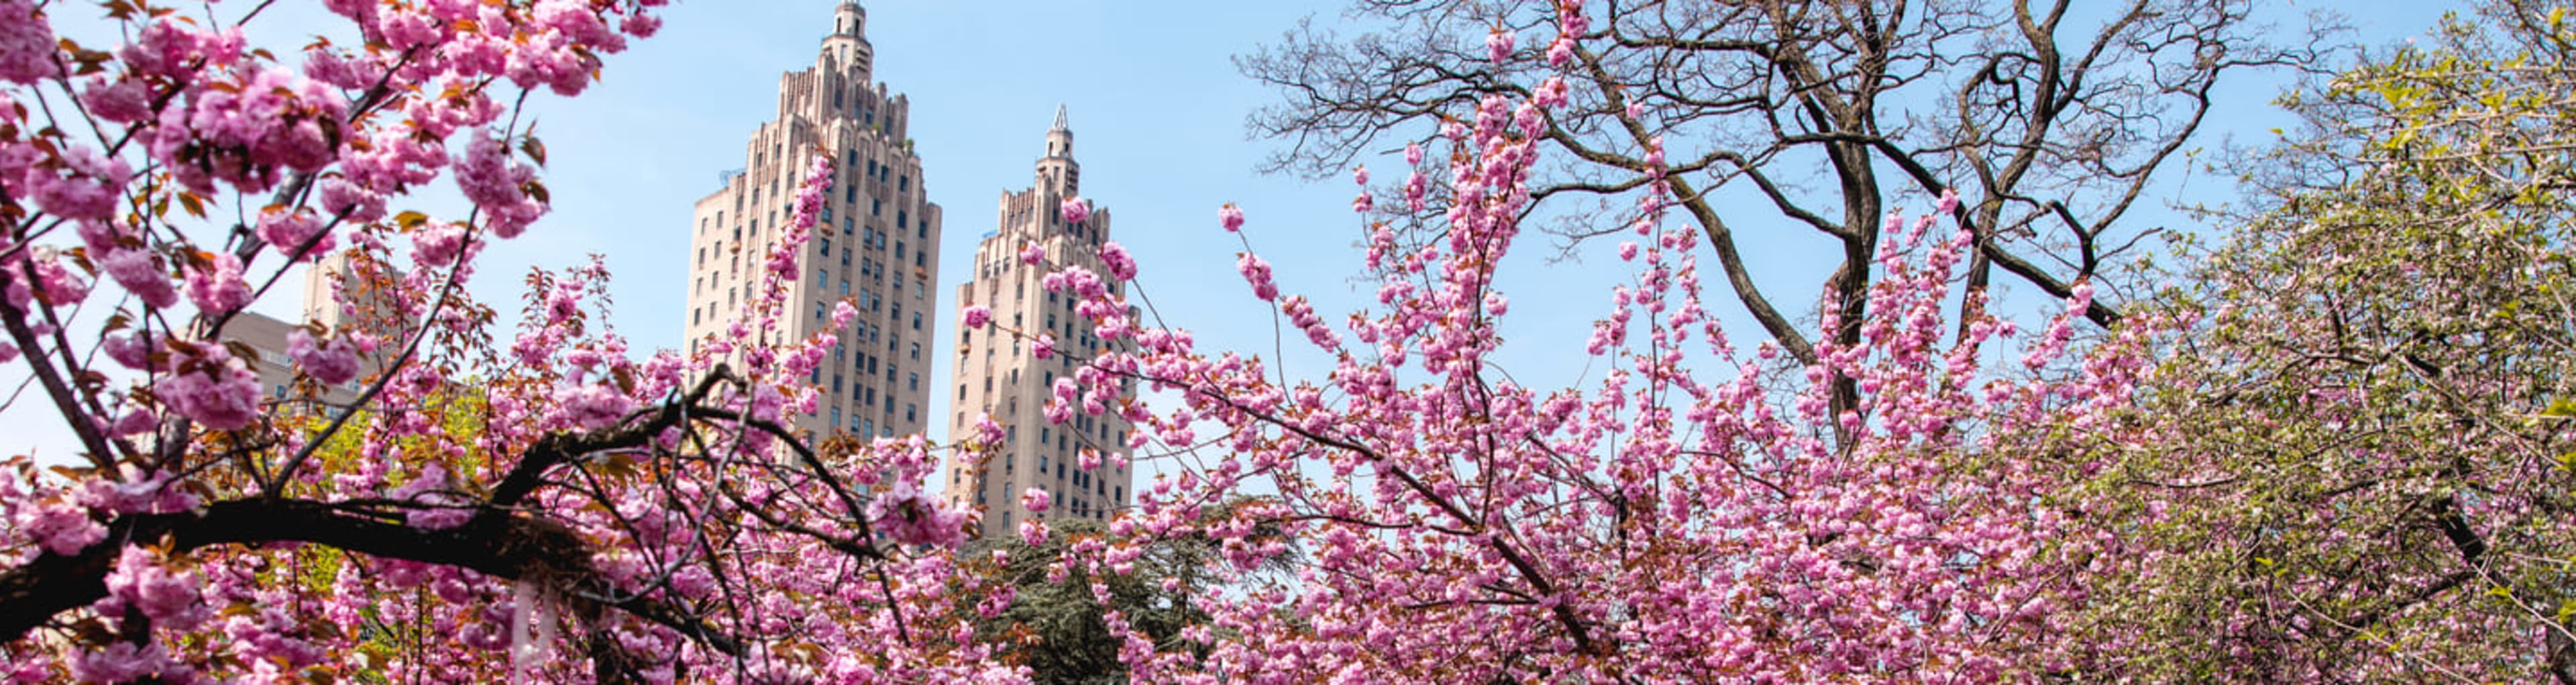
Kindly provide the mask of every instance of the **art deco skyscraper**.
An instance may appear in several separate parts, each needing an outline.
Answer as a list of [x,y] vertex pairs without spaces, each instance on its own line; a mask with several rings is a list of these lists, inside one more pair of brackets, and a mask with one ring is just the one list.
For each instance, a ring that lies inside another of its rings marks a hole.
[[[1032,351],[1031,339],[1040,334],[1053,335],[1057,349],[1085,357],[1104,346],[1089,323],[1075,313],[1073,296],[1046,291],[1040,283],[1050,268],[1077,265],[1106,274],[1097,252],[1110,234],[1110,211],[1096,207],[1082,223],[1066,223],[1059,208],[1064,200],[1080,196],[1080,167],[1073,157],[1073,134],[1060,106],[1030,189],[1001,195],[997,231],[984,235],[977,247],[974,279],[959,286],[959,308],[983,304],[991,310],[994,324],[984,330],[964,330],[958,340],[951,436],[971,435],[980,416],[988,414],[1007,431],[1006,448],[981,464],[950,464],[947,491],[951,503],[985,506],[984,533],[1001,533],[1030,514],[1020,506],[1020,493],[1031,486],[1049,491],[1054,503],[1046,516],[1106,519],[1129,500],[1131,487],[1126,441],[1130,426],[1113,411],[1093,417],[1078,411],[1063,425],[1046,421],[1044,408],[1056,379],[1073,375],[1082,361],[1061,353],[1040,360]],[[1048,258],[1042,266],[1023,263],[1020,252],[1031,244],[1042,245]],[[1123,291],[1123,284],[1112,283],[1113,294]]]
[[812,380],[826,395],[815,414],[798,418],[800,429],[882,436],[919,433],[928,425],[929,376],[937,306],[930,284],[937,282],[941,208],[927,201],[921,162],[908,135],[908,99],[871,80],[873,51],[864,34],[866,13],[855,1],[843,1],[836,9],[834,26],[811,69],[781,75],[777,119],[760,126],[746,145],[746,168],[726,174],[723,187],[695,204],[686,333],[694,352],[712,336],[722,336],[755,294],[768,250],[791,215],[801,174],[818,152],[832,156],[840,170],[801,260],[801,276],[788,297],[786,339],[804,339],[829,326],[832,304],[847,298],[861,313]]

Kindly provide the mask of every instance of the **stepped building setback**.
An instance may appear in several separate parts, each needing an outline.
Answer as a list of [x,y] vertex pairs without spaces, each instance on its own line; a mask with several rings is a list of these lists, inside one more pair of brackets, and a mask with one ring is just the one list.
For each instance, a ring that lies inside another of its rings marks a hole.
[[[1076,314],[1072,295],[1047,291],[1039,283],[1050,269],[1076,265],[1106,274],[1098,254],[1110,231],[1111,212],[1097,206],[1082,223],[1066,223],[1059,208],[1065,199],[1080,197],[1080,167],[1073,157],[1073,137],[1064,110],[1059,107],[1030,189],[1001,195],[997,230],[984,236],[977,246],[973,279],[959,286],[957,307],[987,306],[994,322],[986,329],[962,331],[957,342],[950,436],[972,435],[979,417],[988,414],[1006,430],[1006,447],[980,464],[949,464],[947,498],[957,505],[982,505],[984,534],[1005,534],[1032,515],[1019,504],[1022,491],[1033,487],[1048,491],[1053,501],[1045,517],[1107,519],[1130,500],[1132,484],[1126,458],[1130,426],[1113,411],[1095,417],[1078,411],[1064,424],[1048,423],[1043,412],[1056,379],[1073,376],[1082,361],[1105,347],[1088,322]],[[1032,340],[1040,333],[1053,336],[1058,353],[1041,360],[1032,352]],[[1031,266],[1020,259],[1024,247],[1034,244],[1044,247],[1046,263]],[[1113,293],[1123,292],[1123,283],[1111,283]]]
[[829,327],[833,304],[847,298],[860,313],[812,380],[826,395],[814,414],[798,418],[798,428],[818,434],[902,435],[922,432],[929,422],[930,365],[938,304],[930,289],[938,280],[941,209],[927,200],[921,161],[907,135],[908,99],[871,80],[873,53],[865,35],[866,12],[855,1],[838,5],[833,28],[811,68],[781,76],[777,119],[760,126],[746,144],[745,168],[725,174],[723,187],[697,202],[693,222],[685,333],[693,353],[713,337],[734,335],[729,328],[757,292],[767,253],[791,214],[802,173],[817,152],[831,156],[840,169],[801,261],[802,274],[789,293],[783,333],[788,340],[805,339]]

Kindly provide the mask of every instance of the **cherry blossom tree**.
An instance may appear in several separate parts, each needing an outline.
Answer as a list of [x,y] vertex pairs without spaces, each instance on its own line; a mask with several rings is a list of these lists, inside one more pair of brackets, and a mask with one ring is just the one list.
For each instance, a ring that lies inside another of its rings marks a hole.
[[[1129,571],[1163,535],[1215,540],[1226,582],[1189,594],[1209,623],[1184,630],[1191,650],[1163,649],[1129,617],[1103,613],[1137,682],[1974,682],[2113,678],[2129,657],[2121,644],[2067,639],[2089,631],[2098,577],[2141,558],[2134,534],[2158,518],[2096,488],[2112,457],[2146,437],[2131,411],[2157,323],[2147,316],[2079,345],[2093,288],[2080,280],[2047,322],[2028,332],[1985,313],[1953,321],[1944,312],[1982,310],[1966,268],[1979,249],[1976,231],[1958,224],[1956,196],[1926,197],[1927,217],[1873,220],[1886,239],[1869,256],[1865,319],[1841,322],[1830,307],[1816,328],[1858,330],[1850,345],[1817,336],[1813,363],[1800,362],[1775,339],[1739,346],[1703,302],[1699,226],[1667,220],[1676,191],[1661,167],[1647,167],[1646,203],[1624,219],[1620,259],[1633,279],[1612,291],[1585,350],[1606,373],[1568,389],[1530,388],[1497,368],[1510,301],[1496,275],[1518,247],[1551,130],[1584,66],[1543,61],[1500,40],[1484,59],[1538,72],[1531,82],[1457,106],[1431,145],[1410,148],[1404,205],[1425,224],[1370,223],[1365,260],[1380,285],[1376,306],[1333,319],[1284,285],[1250,243],[1244,207],[1220,210],[1222,229],[1247,237],[1237,264],[1255,299],[1336,366],[1321,380],[1284,380],[1260,357],[1198,349],[1187,329],[1139,323],[1106,283],[1135,278],[1136,265],[1105,249],[1106,273],[1060,265],[1042,285],[1067,295],[1113,346],[1055,385],[1049,420],[1116,411],[1140,427],[1129,444],[1173,465],[1105,535],[1064,547],[1064,562],[1095,574]],[[1560,14],[1560,42],[1582,36],[1579,8]],[[1120,397],[1131,380],[1165,402]],[[1056,533],[1032,521],[1021,529],[1032,542]],[[1359,172],[1363,216],[1378,203]],[[1261,570],[1294,551],[1289,574]],[[970,309],[968,327],[997,325]]]
[[[547,211],[543,146],[520,115],[530,97],[579,95],[611,55],[657,29],[659,0],[327,0],[350,42],[259,33],[268,3],[89,2],[120,28],[120,45],[88,46],[55,36],[50,21],[84,3],[0,1],[0,259],[0,358],[31,379],[7,410],[14,421],[54,413],[80,445],[68,464],[9,457],[0,471],[0,673],[15,682],[593,681],[597,682],[962,681],[1021,678],[950,637],[971,627],[908,623],[898,605],[949,582],[944,547],[960,544],[974,514],[946,509],[917,485],[936,462],[924,440],[812,441],[784,427],[816,400],[805,379],[836,338],[784,339],[779,320],[833,165],[819,155],[803,173],[793,220],[762,263],[763,290],[724,340],[696,356],[638,352],[602,323],[608,273],[597,263],[528,276],[525,324],[504,340],[496,310],[465,295],[481,251],[536,228]],[[306,323],[283,350],[303,378],[282,397],[263,392],[230,328],[296,261],[345,256],[343,291],[366,294],[362,324]],[[471,207],[463,217],[434,217],[406,205],[449,179]]]

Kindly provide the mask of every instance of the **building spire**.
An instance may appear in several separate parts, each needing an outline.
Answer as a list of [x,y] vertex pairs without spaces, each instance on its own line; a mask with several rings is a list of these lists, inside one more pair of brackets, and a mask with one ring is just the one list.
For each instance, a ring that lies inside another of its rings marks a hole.
[[1053,187],[1060,196],[1070,198],[1078,195],[1079,166],[1072,158],[1074,135],[1070,130],[1066,108],[1059,104],[1052,127],[1046,134],[1046,154],[1037,162],[1038,187]]
[[1060,103],[1055,115],[1053,125],[1046,135],[1047,145],[1046,158],[1070,158],[1072,153],[1073,135],[1070,129],[1066,107]]

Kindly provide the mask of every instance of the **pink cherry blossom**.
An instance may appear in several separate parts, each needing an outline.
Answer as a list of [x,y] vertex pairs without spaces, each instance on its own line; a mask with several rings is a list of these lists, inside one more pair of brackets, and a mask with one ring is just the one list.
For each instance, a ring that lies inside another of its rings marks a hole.
[[65,266],[66,260],[48,257],[35,262],[38,281],[36,293],[48,303],[58,306],[64,306],[77,303],[86,298],[91,285],[88,281]]
[[1067,224],[1079,224],[1089,217],[1091,213],[1091,207],[1087,200],[1079,198],[1067,198],[1060,204],[1061,217]]
[[1278,295],[1278,289],[1272,281],[1270,265],[1258,256],[1250,253],[1243,253],[1238,256],[1237,269],[1253,288],[1257,298],[1266,301],[1274,300]]
[[152,307],[165,309],[176,305],[179,299],[179,291],[172,283],[170,277],[151,252],[141,250],[123,250],[95,259],[98,265],[122,287]]
[[1227,203],[1220,208],[1219,213],[1220,223],[1227,232],[1236,232],[1240,230],[1245,221],[1244,213],[1239,207],[1231,203]]
[[1103,242],[1097,253],[1110,278],[1121,281],[1132,280],[1138,275],[1138,264],[1120,244],[1114,241]]
[[55,36],[45,17],[39,13],[40,3],[21,0],[0,3],[0,79],[22,84],[34,84],[59,74],[55,53],[57,46]]
[[60,502],[52,502],[23,507],[13,518],[13,527],[45,549],[59,555],[72,555],[105,539],[108,530],[96,521],[83,508]]
[[261,393],[257,378],[222,346],[206,343],[180,343],[181,354],[173,361],[177,371],[164,376],[153,387],[154,394],[174,411],[211,429],[232,430],[247,427],[259,418]]
[[106,684],[132,682],[153,678],[166,682],[191,682],[192,669],[183,664],[174,662],[158,642],[138,645],[128,642],[117,642],[95,650],[81,653],[66,664],[71,677],[77,682]]
[[535,181],[533,168],[511,161],[503,143],[492,135],[475,136],[469,143],[465,155],[456,161],[456,178],[467,199],[489,214],[485,224],[496,238],[512,239],[547,211],[546,203],[527,192],[526,187]]
[[117,560],[115,569],[106,576],[106,584],[112,598],[126,607],[138,610],[158,627],[182,631],[191,629],[212,617],[214,608],[207,605],[199,592],[200,579],[192,572],[172,572],[159,556],[139,547],[128,545]]
[[951,509],[937,499],[919,492],[906,483],[898,483],[896,489],[875,500],[870,504],[870,512],[878,529],[900,544],[951,547],[961,544],[967,535],[965,527],[968,518],[965,513]]
[[218,314],[236,311],[249,304],[251,297],[249,286],[244,280],[241,262],[230,253],[217,254],[209,266],[204,268],[192,267],[188,269],[187,292],[190,299],[201,311]]
[[633,407],[633,401],[622,393],[602,385],[586,384],[564,387],[556,392],[555,399],[569,422],[573,425],[588,430],[596,430],[618,424]]
[[330,252],[335,245],[332,236],[311,212],[281,210],[266,212],[261,215],[256,233],[267,244],[294,259],[309,260]]
[[304,331],[299,330],[289,333],[287,354],[299,365],[306,374],[327,385],[337,385],[347,383],[355,379],[359,372],[359,360],[354,346],[344,339],[333,339],[317,343],[316,339]]

